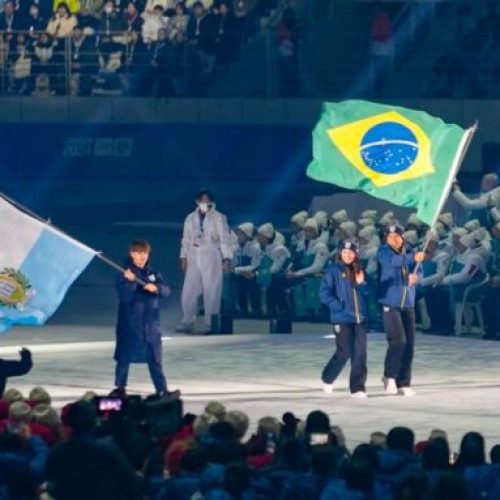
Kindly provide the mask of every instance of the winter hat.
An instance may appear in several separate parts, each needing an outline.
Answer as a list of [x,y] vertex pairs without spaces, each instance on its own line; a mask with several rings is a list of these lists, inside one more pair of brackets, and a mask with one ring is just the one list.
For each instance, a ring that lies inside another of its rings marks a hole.
[[97,398],[97,394],[93,391],[86,391],[82,396],[80,399],[84,401],[92,402],[93,401]]
[[422,222],[418,217],[416,213],[411,213],[408,218],[408,219],[407,223],[418,227],[422,225]]
[[471,232],[470,234],[466,234],[460,237],[459,242],[464,246],[469,249],[475,247],[476,243],[474,236]]
[[385,233],[387,237],[390,234],[398,234],[401,236],[405,235],[404,234],[404,229],[401,225],[397,224],[389,224],[385,229]]
[[255,230],[255,228],[254,224],[250,222],[246,222],[241,224],[237,226],[237,230],[238,229],[245,234],[248,238],[252,238],[254,234]]
[[428,230],[426,234],[425,239],[429,242],[433,241],[434,242],[439,242],[439,236],[436,231],[432,230]]
[[388,211],[380,218],[379,223],[384,226],[389,225],[394,223],[395,221],[394,213],[392,211]]
[[303,227],[305,222],[308,218],[309,217],[307,211],[300,211],[292,216],[290,220],[292,224],[293,223],[300,227]]
[[454,222],[452,213],[448,212],[439,215],[438,219],[447,229],[451,229],[453,226]]
[[417,232],[414,230],[408,230],[410,231],[405,231],[402,235],[406,242],[408,242],[410,245],[415,246],[418,244],[419,238]]
[[308,227],[308,228],[312,228],[316,230],[317,233],[318,231],[318,227],[319,225],[316,219],[314,218],[308,218],[305,222],[303,228],[304,226],[304,229]]
[[356,241],[352,240],[343,240],[339,245],[338,251],[340,252],[345,249],[351,250],[357,253],[359,252],[359,247]]
[[474,231],[473,232],[474,237],[476,242],[491,241],[491,236],[489,232],[484,227],[480,227]]
[[461,237],[468,234],[468,232],[465,228],[461,227],[456,227],[458,228],[454,228],[452,233],[453,235],[454,236]]
[[481,226],[480,221],[477,219],[473,219],[465,223],[463,227],[470,233],[480,228]]
[[270,239],[272,238],[275,232],[275,231],[274,227],[272,223],[266,223],[262,225],[257,229],[258,233]]
[[31,408],[26,402],[22,401],[16,401],[10,405],[9,410],[9,418],[14,421],[19,422],[23,422],[27,423],[31,420],[32,412]]
[[347,222],[348,220],[348,215],[346,210],[342,209],[342,210],[337,211],[332,214],[331,219],[340,224],[340,223]]
[[19,401],[24,401],[24,397],[20,391],[14,388],[11,388],[6,391],[3,396],[3,399],[9,403],[13,403]]
[[373,219],[369,218],[362,218],[358,220],[358,224],[363,227],[372,226],[374,223]]
[[317,222],[318,226],[318,228],[322,229],[326,227],[328,223],[328,215],[325,211],[321,210],[314,214],[314,218]]
[[210,401],[205,407],[205,413],[212,415],[219,420],[219,421],[224,419],[227,413],[226,407],[221,403],[216,401]]
[[355,223],[351,221],[347,221],[340,224],[339,228],[345,232],[351,237],[354,237],[356,234],[356,225]]
[[376,218],[378,211],[376,210],[372,210],[368,209],[370,210],[364,210],[361,215],[362,218],[368,218],[373,220]]
[[61,424],[61,420],[58,414],[55,409],[48,404],[38,404],[33,410],[33,418],[35,421],[45,425],[50,428],[55,429],[59,428]]
[[368,226],[364,227],[359,231],[358,236],[366,240],[370,240],[373,236],[377,234],[377,229],[372,225],[373,226]]
[[51,402],[51,398],[49,394],[43,387],[37,386],[30,391],[29,396],[29,401],[35,404],[49,404],[49,406]]

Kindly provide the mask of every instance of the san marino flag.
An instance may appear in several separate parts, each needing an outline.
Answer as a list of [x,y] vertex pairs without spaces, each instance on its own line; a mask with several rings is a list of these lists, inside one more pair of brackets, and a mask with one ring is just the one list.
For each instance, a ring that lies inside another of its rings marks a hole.
[[69,287],[91,261],[96,252],[47,224],[34,218],[19,210],[0,196],[0,332],[7,331],[12,324],[29,325],[41,325],[54,313],[62,301]]
[[308,167],[307,175],[315,180],[332,183],[348,189],[361,190],[375,197],[389,201],[397,205],[416,208],[418,216],[423,222],[432,225],[444,203],[469,136],[470,129],[466,130],[420,111],[356,100],[337,103],[325,103],[322,115],[313,132],[313,160]]

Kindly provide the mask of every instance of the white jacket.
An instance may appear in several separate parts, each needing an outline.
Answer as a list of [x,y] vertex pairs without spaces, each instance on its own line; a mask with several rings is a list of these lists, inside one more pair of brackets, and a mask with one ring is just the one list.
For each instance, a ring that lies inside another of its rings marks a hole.
[[451,258],[449,253],[441,250],[437,250],[430,260],[436,264],[436,272],[429,276],[423,278],[421,284],[423,286],[432,286],[440,282],[446,275],[448,271]]
[[366,270],[367,274],[371,275],[377,272],[377,265],[378,261],[377,256],[380,245],[380,240],[379,236],[375,234],[366,244],[360,245],[360,258],[363,260],[367,260]]
[[262,257],[263,252],[258,242],[254,240],[249,240],[242,246],[238,245],[233,258],[237,261],[239,257],[248,257],[251,259],[249,265],[243,266],[237,266],[233,269],[235,274],[240,274],[255,271],[260,264]]
[[480,193],[476,199],[472,199],[467,196],[459,189],[455,189],[453,192],[453,196],[460,206],[468,210],[475,210],[487,208],[493,199],[494,200],[500,190],[500,186],[488,192],[484,193],[485,192]]
[[455,257],[455,260],[465,265],[460,272],[445,276],[441,283],[443,285],[448,285],[467,284],[471,282],[475,275],[479,272],[486,273],[486,263],[479,253],[474,249],[467,249],[464,253],[460,254]]
[[286,270],[284,267],[286,262],[291,256],[288,250],[285,246],[275,239],[273,243],[266,246],[263,253],[267,256],[272,260],[272,265],[270,269],[270,274],[276,274]]
[[232,259],[233,255],[233,242],[226,217],[212,207],[206,214],[202,225],[198,209],[188,215],[185,221],[181,246],[180,257],[189,259],[199,255],[218,255],[222,259]]
[[302,244],[300,250],[304,250],[305,255],[314,255],[314,259],[311,265],[295,272],[296,275],[301,277],[316,274],[322,272],[324,269],[329,257],[329,251],[327,245],[319,236],[317,239],[308,241],[306,239]]

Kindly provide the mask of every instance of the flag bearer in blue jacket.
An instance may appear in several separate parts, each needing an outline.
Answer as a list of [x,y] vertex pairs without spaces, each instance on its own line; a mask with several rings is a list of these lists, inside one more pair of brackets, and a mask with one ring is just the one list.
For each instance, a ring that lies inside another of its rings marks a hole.
[[367,359],[367,346],[365,321],[366,315],[365,295],[368,290],[365,281],[365,274],[359,263],[359,247],[354,241],[347,240],[340,243],[335,262],[327,270],[320,288],[320,300],[330,309],[330,315],[336,337],[336,351],[325,367],[322,374],[323,387],[326,392],[332,392],[333,383],[338,376],[349,359],[351,360],[350,391],[353,397],[366,397]]
[[160,299],[170,296],[170,289],[164,281],[161,275],[150,267],[149,259],[151,248],[147,241],[137,240],[131,243],[129,249],[129,256],[125,265],[125,272],[117,277],[116,285],[119,298],[118,320],[116,330],[116,345],[114,357],[116,362],[115,379],[116,388],[112,394],[118,396],[125,396],[130,363],[147,363],[152,381],[158,396],[169,398],[175,398],[179,397],[179,391],[168,392],[162,365],[162,343],[160,323]]
[[386,393],[408,396],[414,395],[411,385],[412,364],[414,352],[415,332],[415,314],[414,310],[416,285],[421,281],[422,276],[421,265],[416,273],[417,263],[423,262],[425,256],[424,252],[413,252],[407,248],[403,235],[404,229],[396,224],[391,224],[385,228],[385,244],[380,247],[378,254],[378,302],[382,305],[384,327],[388,341],[388,347],[386,355],[383,380]]

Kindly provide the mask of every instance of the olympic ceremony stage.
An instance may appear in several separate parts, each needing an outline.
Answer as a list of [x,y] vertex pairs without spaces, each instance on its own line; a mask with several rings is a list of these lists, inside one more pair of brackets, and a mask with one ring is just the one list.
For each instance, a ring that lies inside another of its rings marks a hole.
[[[483,433],[489,447],[500,442],[500,388],[498,364],[500,352],[500,343],[473,338],[442,337],[418,334],[413,377],[416,397],[385,396],[380,381],[386,345],[385,335],[379,333],[369,334],[368,348],[369,370],[367,390],[370,397],[363,400],[350,398],[347,389],[348,371],[347,367],[335,385],[333,394],[328,395],[322,392],[319,376],[322,368],[335,348],[329,325],[296,323],[292,335],[270,335],[265,321],[235,321],[235,330],[249,333],[219,336],[189,336],[173,334],[174,314],[167,315],[164,343],[164,364],[170,387],[181,389],[185,411],[200,413],[208,401],[217,400],[234,409],[239,409],[249,414],[253,428],[258,418],[268,415],[280,417],[284,411],[292,411],[302,419],[312,410],[320,409],[328,413],[333,424],[342,427],[350,448],[366,440],[373,431],[387,431],[395,425],[404,425],[414,429],[418,440],[425,439],[433,428],[442,428],[448,432],[452,448],[456,450],[464,433],[473,429]],[[65,307],[59,320],[40,328],[17,328],[1,339],[0,358],[14,358],[18,348],[24,344],[34,352],[34,368],[28,376],[10,380],[9,387],[17,387],[26,393],[35,385],[43,385],[53,395],[55,404],[60,406],[79,397],[89,389],[105,395],[113,386],[113,363],[114,333],[111,314],[104,325],[97,324],[102,318],[88,318],[87,323],[65,322]],[[146,365],[132,365],[129,392],[147,395],[152,389]]]

